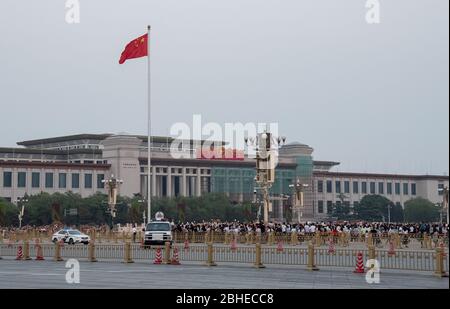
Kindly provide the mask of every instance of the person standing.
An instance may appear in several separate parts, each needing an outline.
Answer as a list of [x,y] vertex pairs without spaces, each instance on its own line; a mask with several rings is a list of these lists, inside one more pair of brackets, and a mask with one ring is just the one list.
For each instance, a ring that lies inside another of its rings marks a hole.
[[136,241],[137,230],[136,225],[133,225],[132,231],[133,237],[133,243],[137,242]]

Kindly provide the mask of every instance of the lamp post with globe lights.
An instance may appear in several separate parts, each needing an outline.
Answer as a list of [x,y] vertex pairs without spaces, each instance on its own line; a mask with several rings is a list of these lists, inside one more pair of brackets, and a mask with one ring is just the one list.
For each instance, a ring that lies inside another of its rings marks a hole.
[[19,222],[19,230],[22,226],[22,222],[24,214],[24,209],[25,205],[28,201],[28,199],[24,197],[18,197],[16,201],[19,208],[20,208],[18,216]]
[[110,178],[105,180],[102,180],[102,183],[106,184],[108,187],[108,206],[109,212],[111,215],[111,229],[113,226],[113,221],[116,216],[116,209],[115,207],[117,203],[117,195],[119,187],[119,185],[123,183],[124,182],[120,179],[115,178],[113,174],[112,173]]
[[263,133],[259,133],[256,137],[245,137],[245,141],[246,145],[254,148],[256,153],[256,174],[255,181],[258,185],[257,189],[261,191],[263,205],[264,219],[264,224],[268,225],[269,219],[269,211],[271,211],[271,204],[269,195],[269,191],[275,180],[275,168],[277,164],[278,156],[278,147],[285,144],[286,138],[282,137],[275,138],[272,133],[265,131]]
[[[146,212],[144,209],[142,217],[143,219],[143,223],[145,227],[146,224]],[[147,203],[147,199],[143,198],[145,199],[140,199],[139,198],[138,203],[141,203],[145,205]]]
[[309,185],[305,183],[301,183],[299,178],[298,180],[298,177],[296,181],[294,184],[290,184],[289,187],[293,189],[294,192],[293,197],[294,195],[293,202],[293,210],[295,209],[297,216],[298,223],[300,223],[302,218],[304,203],[304,194],[305,188],[309,187]]
[[443,210],[446,214],[447,218],[447,226],[449,223],[449,214],[448,210],[449,198],[449,190],[448,186],[443,186],[443,187],[438,189],[438,193],[443,196],[442,207],[442,212]]

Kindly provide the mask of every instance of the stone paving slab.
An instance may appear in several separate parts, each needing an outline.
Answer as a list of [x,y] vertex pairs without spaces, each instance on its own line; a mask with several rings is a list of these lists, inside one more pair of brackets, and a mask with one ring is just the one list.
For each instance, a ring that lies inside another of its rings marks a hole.
[[411,289],[420,288],[428,288],[449,289],[449,278],[437,278],[430,272],[382,271],[380,284],[367,284],[363,274],[354,274],[352,269],[338,268],[322,268],[318,271],[311,272],[301,267],[288,267],[280,265],[261,269],[255,269],[250,266],[228,264],[215,267],[207,267],[200,264],[166,265],[158,265],[137,262],[132,264],[114,263],[93,263],[80,261],[80,284],[68,284],[65,280],[66,269],[65,262],[41,261],[17,261],[10,259],[2,259],[0,263],[0,288],[149,288],[202,289],[206,288],[221,289],[247,289],[251,288],[280,289],[335,289],[364,288],[368,289],[403,288]]

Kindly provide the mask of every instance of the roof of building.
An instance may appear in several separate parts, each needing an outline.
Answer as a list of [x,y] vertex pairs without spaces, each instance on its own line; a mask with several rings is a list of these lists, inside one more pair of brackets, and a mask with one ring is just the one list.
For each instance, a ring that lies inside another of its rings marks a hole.
[[[84,140],[88,139],[101,141],[109,137],[117,135],[117,136],[122,135],[134,137],[138,138],[146,143],[148,138],[146,135],[126,134],[117,134],[106,133],[102,134],[80,134],[63,136],[47,138],[17,142],[17,145],[24,146],[35,146],[53,143],[59,143],[72,141],[77,140]],[[167,136],[152,136],[152,142],[163,143],[167,142],[171,142],[175,140],[175,138]],[[217,141],[217,143],[221,143],[223,145],[227,144],[221,141]],[[191,143],[195,142],[191,139]],[[201,141],[203,144],[204,140]]]
[[30,146],[46,144],[53,143],[65,142],[69,141],[87,139],[102,140],[114,134],[104,133],[106,134],[80,134],[63,136],[48,138],[32,140],[17,142],[18,145],[23,146]]
[[285,145],[281,147],[285,147],[294,146],[299,146],[310,147],[309,145],[305,144],[295,141],[293,142],[288,143]]
[[330,166],[330,167],[335,166],[340,164],[340,162],[330,161],[314,160],[313,163],[315,165]]
[[84,148],[76,149],[64,150],[50,149],[28,148],[22,148],[4,147],[0,147],[0,153],[31,154],[55,155],[80,154],[102,154],[102,150],[98,149],[88,149]]
[[18,168],[16,167],[23,168],[28,168],[32,167],[37,168],[54,168],[77,169],[96,169],[107,170],[112,166],[109,164],[103,164],[81,163],[77,163],[55,162],[51,162],[29,161],[12,161],[14,160],[4,161],[0,160],[0,166],[5,167]]

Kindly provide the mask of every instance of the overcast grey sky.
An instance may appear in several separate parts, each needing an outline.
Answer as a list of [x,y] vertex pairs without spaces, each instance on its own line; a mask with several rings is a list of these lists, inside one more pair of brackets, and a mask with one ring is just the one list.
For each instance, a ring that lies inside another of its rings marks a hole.
[[0,109],[1,121],[0,146],[14,146],[16,141],[80,133],[124,132],[146,134],[146,59],[141,58],[118,65],[119,54],[130,40],[145,33],[147,24],[152,24],[152,79],[153,133],[166,135],[174,122],[191,123],[194,112],[201,114],[204,122],[279,122],[279,131],[291,141],[299,141],[313,146],[315,159],[341,161],[340,171],[444,174],[449,172],[449,32],[449,0],[381,0],[381,24],[370,25],[365,22],[365,0],[219,0],[132,0],[122,1],[100,0],[81,0],[81,21],[78,25],[65,23],[65,0],[0,0]]

